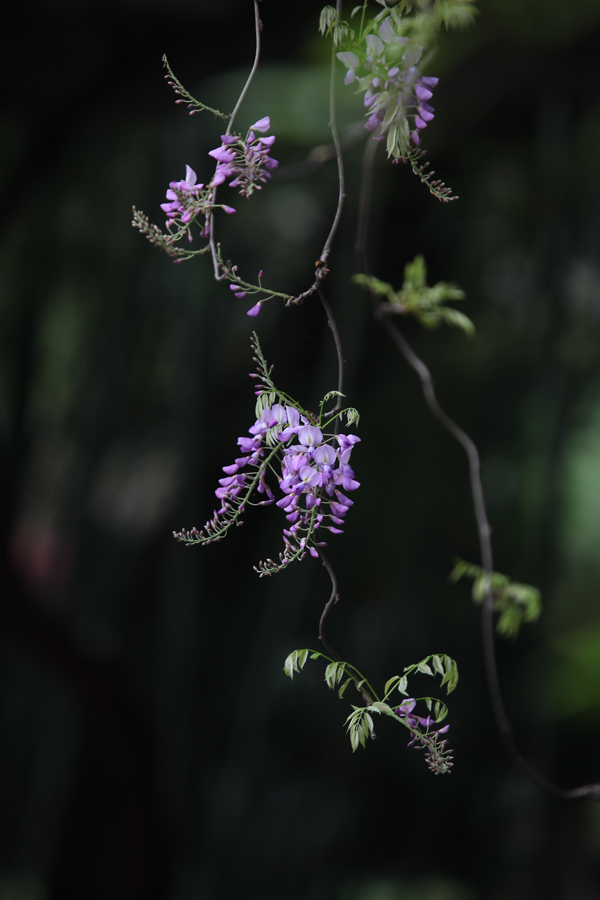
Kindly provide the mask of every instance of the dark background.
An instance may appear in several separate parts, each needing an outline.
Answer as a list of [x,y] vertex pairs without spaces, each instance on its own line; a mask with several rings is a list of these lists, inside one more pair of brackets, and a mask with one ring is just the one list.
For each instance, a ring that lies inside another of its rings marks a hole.
[[[464,455],[427,415],[416,379],[370,316],[367,296],[350,284],[361,145],[347,153],[349,196],[327,287],[341,327],[348,367],[347,397],[362,413],[354,465],[361,483],[345,534],[329,542],[343,597],[330,620],[331,639],[377,685],[432,651],[456,657],[461,675],[449,716],[456,763],[453,775],[435,778],[392,721],[377,722],[378,740],[352,755],[343,725],[353,699],[328,693],[317,661],[292,683],[281,672],[285,656],[296,647],[317,646],[317,621],[330,587],[324,570],[311,559],[272,579],[258,580],[251,565],[280,549],[281,512],[259,509],[221,545],[187,549],[170,538],[171,530],[202,524],[213,510],[215,482],[253,419],[249,334],[256,327],[280,385],[310,408],[335,384],[334,347],[316,301],[288,311],[271,302],[256,321],[244,316],[248,304],[212,281],[208,258],[175,267],[130,227],[132,203],[160,222],[165,188],[190,165],[207,181],[220,128],[210,115],[187,117],[162,78],[162,53],[194,93],[229,110],[253,58],[250,0],[78,2],[16,4],[2,38],[0,321],[1,524],[4,549],[0,579],[0,899],[5,900],[189,900],[492,900],[600,898],[600,813],[592,804],[569,805],[543,794],[511,768],[497,738],[483,682],[478,613],[465,586],[446,582],[454,554],[478,561]],[[498,569],[542,589],[545,615],[499,652],[505,694],[523,753],[548,776],[567,787],[599,779],[600,693],[600,133],[600,0],[481,0],[477,27],[445,36],[427,72],[439,75],[435,122],[424,132],[429,160],[461,200],[441,206],[404,167],[378,159],[370,250],[373,272],[399,286],[404,264],[424,252],[431,282],[450,279],[463,286],[478,335],[473,341],[447,330],[430,334],[407,322],[406,334],[434,371],[442,402],[481,446]],[[270,113],[282,170],[327,141],[327,44],[316,34],[320,3],[262,0],[264,64],[239,118],[240,129]],[[247,202],[224,190],[239,212],[220,224],[224,249],[250,281],[262,267],[266,284],[289,292],[307,288],[336,204],[336,172],[330,164],[302,181],[281,180]],[[341,129],[362,118],[360,101],[340,87]]]

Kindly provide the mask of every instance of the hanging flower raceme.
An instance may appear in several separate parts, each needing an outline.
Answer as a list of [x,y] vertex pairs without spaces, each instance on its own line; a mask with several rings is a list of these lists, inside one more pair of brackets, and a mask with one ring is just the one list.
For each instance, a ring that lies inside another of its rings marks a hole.
[[[270,171],[278,166],[278,161],[270,158],[270,150],[275,140],[275,136],[262,136],[270,127],[270,118],[266,116],[253,124],[245,139],[238,135],[222,135],[222,145],[209,153],[218,163],[212,179],[208,184],[198,183],[196,172],[187,164],[184,179],[170,182],[166,195],[167,202],[160,204],[166,215],[166,233],[150,222],[146,215],[134,208],[132,224],[144,234],[149,241],[167,252],[177,263],[208,251],[208,244],[196,250],[185,246],[177,246],[184,237],[191,244],[194,236],[192,228],[195,222],[199,227],[198,237],[205,239],[210,238],[211,218],[215,210],[220,209],[229,215],[237,211],[229,205],[216,202],[216,187],[228,180],[231,187],[238,188],[241,195],[248,197],[270,178]],[[251,314],[256,315],[261,309],[257,304]],[[262,133],[257,138],[256,132]]]
[[[186,233],[190,242],[193,240],[190,225],[199,215],[203,221],[199,236],[204,239],[210,235],[210,213],[215,208],[210,187],[206,187],[202,184],[196,184],[197,178],[195,171],[187,164],[185,178],[178,182],[171,182],[166,193],[167,203],[161,204],[161,208],[166,214],[167,218],[166,227],[170,230],[176,228],[178,232],[175,236],[180,237],[182,233]],[[218,205],[228,214],[233,214],[236,210],[223,204]]]
[[[203,530],[175,533],[176,539],[193,544],[209,543],[221,540],[232,526],[242,524],[242,515],[248,506],[263,506],[275,503],[283,512],[287,521],[283,530],[284,548],[278,562],[268,559],[256,568],[260,575],[272,574],[284,568],[291,562],[307,555],[318,557],[318,548],[327,545],[322,539],[324,531],[341,535],[345,517],[353,502],[347,495],[358,488],[350,462],[353,446],[361,440],[354,434],[339,434],[324,429],[333,426],[342,412],[335,412],[328,421],[323,410],[325,399],[318,417],[313,416],[275,388],[257,338],[254,334],[255,359],[259,373],[250,377],[258,378],[256,421],[238,441],[241,455],[223,469],[225,475],[215,493],[221,504]],[[352,409],[344,411],[349,423],[358,421],[358,413]]]
[[377,34],[368,34],[361,45],[350,51],[339,52],[337,56],[348,69],[345,80],[346,85],[358,81],[358,92],[365,92],[364,103],[368,110],[368,117],[365,127],[374,133],[375,140],[382,140],[387,135],[387,154],[397,159],[408,155],[410,139],[416,145],[420,145],[420,133],[434,117],[433,107],[428,102],[432,97],[432,90],[438,82],[438,78],[422,75],[417,67],[423,51],[423,46],[409,45],[409,38],[398,33],[402,27],[400,18],[389,16],[379,25]]
[[410,730],[411,738],[408,746],[426,750],[425,758],[431,770],[436,774],[444,774],[450,771],[453,765],[452,750],[448,748],[448,741],[440,737],[449,731],[449,724],[436,730],[429,730],[435,722],[435,718],[431,716],[421,717],[413,713],[417,701],[413,698],[407,698],[399,707],[394,709],[395,713]]
[[267,132],[270,128],[270,118],[266,116],[252,125],[245,139],[232,135],[221,135],[222,145],[208,153],[217,161],[217,167],[211,182],[211,188],[225,183],[230,177],[229,186],[238,189],[241,196],[248,197],[271,177],[270,171],[278,166],[278,161],[270,157],[270,151],[276,136],[257,136],[255,132]]

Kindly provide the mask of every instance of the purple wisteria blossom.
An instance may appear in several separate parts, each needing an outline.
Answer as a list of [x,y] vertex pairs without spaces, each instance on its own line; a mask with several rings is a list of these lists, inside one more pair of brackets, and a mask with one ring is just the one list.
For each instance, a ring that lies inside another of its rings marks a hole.
[[[241,453],[232,464],[223,468],[224,475],[215,493],[221,504],[201,533],[197,529],[176,534],[177,539],[192,543],[207,543],[220,540],[232,524],[241,524],[241,516],[248,505],[266,506],[275,503],[285,515],[287,522],[283,530],[284,550],[276,564],[270,558],[256,569],[261,575],[270,574],[280,570],[296,559],[303,559],[307,553],[318,558],[318,548],[326,546],[323,531],[341,535],[345,517],[354,501],[346,495],[360,487],[350,463],[353,447],[361,439],[353,434],[327,434],[302,411],[286,399],[281,397],[281,402],[263,407],[248,433],[237,440]],[[274,475],[278,485],[268,483]],[[278,500],[273,488],[280,494]]]
[[423,46],[409,46],[400,58],[400,47],[408,43],[408,38],[397,34],[392,20],[389,16],[379,27],[377,35],[371,33],[365,37],[365,50],[360,56],[351,51],[339,52],[337,56],[347,68],[345,83],[359,82],[359,91],[365,91],[364,103],[368,110],[368,118],[364,128],[375,133],[374,138],[379,141],[388,135],[388,154],[398,158],[407,153],[409,137],[415,145],[420,145],[420,133],[434,117],[434,109],[428,102],[432,97],[432,90],[438,82],[439,78],[422,75],[417,67],[423,51]]
[[197,197],[204,185],[196,183],[197,176],[193,169],[188,165],[186,165],[186,178],[178,182],[171,182],[166,194],[167,198],[170,202],[161,204],[161,208],[166,214],[168,219],[174,219],[179,217],[182,222],[187,223],[191,220],[193,214],[191,208],[186,208],[182,205],[182,201],[175,192],[174,188],[185,195],[188,194],[195,199]]
[[217,161],[217,168],[209,186],[215,187],[231,179],[228,186],[237,188],[242,196],[248,197],[270,178],[270,171],[278,166],[278,161],[270,157],[270,152],[276,136],[257,136],[255,132],[267,132],[270,127],[270,120],[268,116],[259,120],[252,125],[245,140],[237,136],[229,135],[221,135],[222,145],[208,153]]
[[[429,716],[425,718],[418,716],[413,713],[417,701],[413,698],[408,698],[394,711],[404,722],[410,730],[411,737],[408,746],[426,750],[425,758],[431,770],[436,774],[443,774],[449,772],[453,765],[451,754],[452,750],[448,749],[448,741],[440,737],[449,731],[449,724],[437,730],[429,730],[435,720]],[[424,733],[420,728],[425,728]]]
[[213,210],[218,207],[228,214],[233,214],[236,210],[226,204],[214,204],[211,187],[198,182],[196,173],[190,166],[186,164],[186,177],[179,182],[170,182],[166,195],[168,202],[161,204],[161,209],[166,213],[167,219],[166,226],[169,230],[169,241],[178,240],[186,233],[190,242],[193,240],[190,226],[199,215],[204,220],[200,232],[200,238],[207,238],[210,233],[210,215]]

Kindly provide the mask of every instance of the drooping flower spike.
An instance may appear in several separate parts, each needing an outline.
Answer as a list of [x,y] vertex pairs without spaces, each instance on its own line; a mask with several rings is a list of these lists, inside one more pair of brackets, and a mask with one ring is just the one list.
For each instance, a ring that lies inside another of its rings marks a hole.
[[275,136],[257,137],[255,132],[267,132],[270,128],[270,118],[267,116],[254,123],[249,130],[245,140],[238,136],[228,135],[221,135],[222,145],[208,152],[217,162],[217,167],[211,182],[211,187],[219,186],[230,179],[229,186],[237,188],[242,196],[248,197],[256,190],[260,190],[262,185],[270,178],[270,171],[278,166],[278,161],[271,158],[269,154],[275,140]]
[[364,128],[373,132],[376,140],[383,140],[386,135],[388,154],[397,159],[407,154],[409,137],[415,145],[420,145],[420,133],[434,117],[434,109],[428,102],[432,97],[432,88],[436,86],[439,79],[431,76],[423,76],[417,67],[423,51],[423,46],[409,45],[402,54],[401,48],[409,43],[409,38],[398,34],[396,21],[390,15],[379,25],[378,33],[366,35],[363,46],[356,47],[356,51],[346,51],[336,54],[348,69],[345,79],[346,84],[358,82],[359,92],[365,92],[364,103],[368,111],[368,118]]
[[[324,430],[330,423],[322,423],[322,414],[315,418],[286,395],[279,393],[273,383],[257,339],[254,334],[255,359],[259,371],[253,377],[258,379],[256,420],[248,431],[248,436],[241,436],[237,442],[241,453],[232,464],[223,468],[224,474],[215,493],[221,504],[201,531],[195,528],[175,534],[176,539],[193,545],[220,541],[232,526],[242,524],[242,516],[247,506],[276,504],[283,512],[287,521],[283,530],[284,548],[277,563],[269,559],[255,567],[261,576],[280,571],[295,560],[304,558],[307,553],[318,558],[318,548],[327,545],[322,539],[323,531],[341,535],[345,517],[353,502],[347,495],[360,486],[350,465],[351,449],[361,440],[357,435],[328,433]],[[349,421],[357,421],[357,414],[352,410]],[[280,494],[278,500],[273,488]]]
[[[237,211],[232,206],[216,202],[216,187],[230,179],[230,186],[238,188],[241,195],[248,197],[270,178],[270,172],[278,166],[278,161],[271,158],[270,152],[276,136],[262,136],[270,127],[270,119],[267,115],[252,125],[245,139],[238,135],[223,135],[221,146],[209,152],[217,162],[216,171],[208,184],[198,183],[196,172],[187,164],[184,179],[170,182],[166,195],[166,201],[160,205],[166,216],[166,233],[150,222],[147,216],[134,208],[132,224],[144,234],[149,241],[167,252],[178,263],[207,251],[206,245],[197,250],[176,245],[184,238],[193,243],[192,227],[197,221],[200,226],[199,237],[207,240],[210,236],[212,215],[217,208],[230,215]],[[256,315],[260,310],[260,305],[255,305],[249,314]]]

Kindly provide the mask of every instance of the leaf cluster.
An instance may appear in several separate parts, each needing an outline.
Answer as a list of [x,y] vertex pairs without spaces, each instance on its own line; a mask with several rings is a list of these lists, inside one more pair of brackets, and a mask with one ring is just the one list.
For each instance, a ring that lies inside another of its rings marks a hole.
[[395,314],[412,315],[425,327],[430,329],[438,327],[441,323],[460,328],[466,335],[474,334],[474,325],[468,317],[456,310],[444,305],[449,301],[458,301],[464,299],[465,293],[455,285],[447,282],[439,282],[430,288],[426,283],[426,268],[423,256],[419,255],[405,266],[403,288],[395,292],[392,286],[372,276],[357,274],[353,276],[353,281],[367,289],[377,296],[385,297],[389,304],[383,306],[383,312]]
[[457,665],[454,659],[444,654],[432,654],[420,661],[405,668],[403,676],[394,676],[387,681],[384,688],[384,699],[388,697],[392,690],[396,687],[401,694],[408,696],[407,688],[408,678],[413,673],[417,672],[434,677],[436,673],[442,676],[441,686],[447,685],[447,695],[454,691],[458,683],[459,678]]
[[476,603],[481,604],[489,592],[492,596],[494,611],[498,613],[497,632],[508,639],[517,637],[522,624],[537,621],[541,612],[541,595],[540,590],[531,585],[514,582],[507,576],[497,572],[487,572],[480,567],[458,558],[448,580],[456,584],[464,576],[473,580],[472,597]]
[[342,46],[349,42],[353,41],[355,37],[355,32],[345,20],[339,19],[336,10],[333,6],[325,6],[321,12],[319,22],[319,31],[324,36],[333,35],[333,40],[334,48]]
[[[441,686],[447,684],[447,695],[454,690],[458,682],[458,668],[455,660],[444,654],[433,654],[416,663],[405,668],[402,676],[393,676],[385,684],[383,701],[378,696],[366,678],[353,666],[345,661],[333,660],[323,653],[305,648],[291,652],[284,662],[284,672],[293,680],[294,674],[302,671],[308,659],[324,658],[328,663],[325,672],[325,681],[331,690],[338,690],[338,697],[342,698],[349,684],[353,682],[356,688],[368,702],[368,706],[360,707],[352,705],[353,711],[347,719],[346,724],[353,752],[360,746],[365,747],[367,738],[374,735],[373,713],[388,715],[410,730],[412,736],[417,738],[428,750],[434,760],[440,760],[445,753],[439,745],[439,735],[435,732],[420,732],[418,725],[399,715],[386,701],[395,688],[406,697],[408,677],[416,672],[431,676],[442,675]],[[444,702],[431,697],[422,697],[436,724],[442,722],[448,714],[448,708]],[[441,771],[434,763],[434,771]]]

